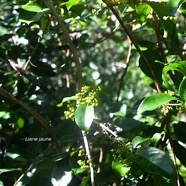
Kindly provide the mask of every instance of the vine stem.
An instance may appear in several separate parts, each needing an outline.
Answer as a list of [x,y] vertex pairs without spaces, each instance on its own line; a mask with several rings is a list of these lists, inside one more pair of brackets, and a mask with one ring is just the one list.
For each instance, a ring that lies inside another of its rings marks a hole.
[[162,41],[161,36],[159,29],[159,24],[158,19],[155,12],[154,11],[153,9],[152,14],[154,23],[154,27],[157,40],[159,49],[161,55],[165,65],[167,65],[168,64],[164,50]]
[[86,154],[88,158],[89,161],[90,175],[91,182],[91,186],[95,186],[94,176],[94,172],[93,165],[91,161],[93,161],[91,159],[91,155],[88,142],[87,138],[86,131],[82,130],[82,132],[84,143]]
[[116,18],[119,22],[121,26],[128,36],[135,47],[137,51],[143,59],[145,62],[154,80],[154,83],[158,92],[161,92],[161,90],[159,86],[159,84],[157,80],[156,76],[151,68],[151,67],[146,57],[137,44],[133,36],[128,29],[122,20],[121,17],[113,6],[110,6],[110,5],[106,3],[108,7],[112,12],[114,14]]
[[170,120],[170,113],[166,114],[165,113],[164,120],[166,129],[167,137],[169,141],[170,145],[173,158],[173,160],[177,176],[177,186],[180,186],[179,174],[178,173],[177,167],[176,156],[175,156],[173,143],[170,130],[170,123],[171,125]]
[[124,79],[130,64],[130,60],[132,53],[132,43],[129,37],[127,37],[128,39],[129,46],[126,62],[126,67],[123,71],[119,85],[118,91],[117,94],[117,101],[119,101],[120,94],[123,84]]
[[80,91],[82,86],[83,79],[82,78],[82,72],[81,65],[76,49],[74,44],[72,40],[64,23],[58,14],[54,6],[51,2],[50,0],[43,0],[45,3],[49,8],[52,13],[57,21],[59,25],[59,26],[63,32],[66,40],[68,43],[71,51],[73,55],[77,71],[78,83],[78,91]]
[[7,99],[13,102],[22,107],[34,117],[44,128],[50,135],[54,141],[55,145],[56,143],[57,152],[60,152],[61,150],[60,146],[58,142],[56,134],[53,129],[45,119],[39,114],[28,105],[21,101],[16,98],[10,94],[5,90],[1,87],[0,88],[0,96],[2,96]]

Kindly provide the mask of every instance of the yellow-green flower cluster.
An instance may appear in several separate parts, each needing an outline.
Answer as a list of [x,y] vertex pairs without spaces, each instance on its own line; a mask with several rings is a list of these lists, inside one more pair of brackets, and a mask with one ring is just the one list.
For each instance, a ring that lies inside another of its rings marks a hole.
[[98,94],[99,93],[101,89],[100,86],[92,86],[94,87],[88,86],[83,86],[80,92],[76,94],[77,102],[77,106],[82,105],[87,105],[98,106],[99,103]]
[[80,149],[82,150],[79,150],[78,155],[80,157],[85,155],[84,149]]
[[74,102],[70,103],[69,102],[67,106],[68,110],[66,111],[64,111],[64,112],[66,119],[70,119],[74,120],[74,112],[75,114],[76,103]]
[[99,102],[99,100],[98,93],[99,93],[101,89],[100,86],[84,86],[80,89],[82,90],[74,96],[76,96],[76,101],[70,102],[67,106],[68,110],[64,112],[66,119],[70,119],[74,120],[75,111],[78,106],[81,105],[87,105],[98,106]]
[[90,167],[85,163],[86,162],[82,160],[78,160],[77,163],[80,165],[81,169],[88,169]]

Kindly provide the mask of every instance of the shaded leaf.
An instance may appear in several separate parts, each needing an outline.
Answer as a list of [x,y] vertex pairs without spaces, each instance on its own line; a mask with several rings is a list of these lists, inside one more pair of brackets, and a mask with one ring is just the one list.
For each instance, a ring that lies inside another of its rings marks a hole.
[[45,14],[50,12],[51,11],[47,8],[45,8],[38,12],[33,12],[22,9],[20,9],[19,14],[19,21],[25,23],[30,24],[30,23],[39,21],[41,17]]
[[50,23],[50,21],[48,17],[44,16],[42,16],[40,22],[41,28],[44,33],[47,33],[49,29]]
[[184,78],[180,84],[179,89],[179,94],[183,101],[186,101],[186,78]]
[[175,98],[167,94],[161,93],[157,94],[151,95],[150,96],[145,98],[141,103],[138,108],[138,114],[140,114],[146,111],[150,111],[155,109],[171,101],[171,100],[175,100]]
[[55,76],[55,74],[54,70],[51,66],[51,65],[48,64],[41,61],[38,61],[34,63],[35,64],[31,66],[30,71],[34,73],[35,75],[39,76],[43,76],[50,77]]
[[175,50],[170,51],[174,53],[176,51],[175,48],[179,48],[179,43],[178,34],[177,34],[175,21],[172,19],[171,18],[172,14],[170,9],[168,7],[166,3],[159,3],[153,2],[149,2],[147,3],[151,6],[158,16],[164,28],[167,33],[166,41],[165,42],[169,49],[173,49]]
[[153,174],[152,179],[154,179],[149,181],[155,182],[154,185],[155,186],[175,186],[176,185],[176,181],[175,179],[174,183],[170,183],[170,181],[160,175],[154,175]]
[[153,146],[156,146],[161,138],[162,136],[162,134],[160,133],[155,133],[152,137],[151,139],[153,144],[155,145]]
[[168,2],[168,6],[173,16],[175,14],[179,5],[181,1],[182,0],[169,0]]
[[172,63],[167,66],[166,65],[163,69],[162,78],[166,87],[166,88],[171,89],[172,86],[171,85],[168,78],[167,79],[167,75],[168,71],[172,70],[173,71],[175,70],[180,72],[181,73],[185,76],[186,76],[186,61],[179,61],[181,62],[176,62]]
[[121,127],[122,128],[124,132],[131,132],[131,130],[133,130],[137,129],[142,126],[143,123],[139,121],[132,118],[124,118],[122,124],[118,127]]
[[75,120],[76,124],[80,127],[81,130],[85,130],[88,131],[93,121],[94,117],[94,107],[91,105],[81,105],[76,109],[75,114]]
[[146,147],[141,147],[141,148],[137,150],[135,155],[130,156],[130,159],[135,162],[142,167],[147,171],[152,173],[155,174],[161,175],[167,178],[176,178],[176,173],[173,162],[172,161],[168,155],[166,153],[159,149],[154,147],[148,147],[144,146]]
[[174,127],[174,129],[177,139],[184,143],[186,143],[186,123],[184,122],[181,122],[177,123],[173,125]]
[[174,140],[172,140],[174,149],[174,152],[176,156],[185,167],[186,167],[186,157],[185,159],[186,155],[186,148],[181,145],[176,141]]
[[144,51],[143,52],[143,53],[145,56],[151,68],[151,71],[149,68],[146,63],[142,57],[140,57],[139,61],[139,65],[144,74],[151,78],[152,79],[154,79],[154,77],[152,73],[151,72],[152,70],[154,74],[159,83],[162,83],[162,77],[161,79],[162,72],[164,65],[161,63],[156,61],[160,61],[162,60],[160,54],[159,56],[159,52],[157,50],[149,49]]

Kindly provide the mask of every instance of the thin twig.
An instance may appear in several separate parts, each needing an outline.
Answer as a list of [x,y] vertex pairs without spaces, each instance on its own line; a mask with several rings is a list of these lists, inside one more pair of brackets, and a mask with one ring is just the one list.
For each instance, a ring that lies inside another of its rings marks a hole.
[[119,101],[120,94],[123,84],[124,79],[126,74],[129,67],[131,54],[132,54],[132,43],[129,37],[128,38],[129,46],[128,53],[126,61],[126,67],[123,71],[123,72],[120,82],[117,94],[117,101]]
[[118,138],[118,135],[110,129],[103,124],[104,123],[99,123],[100,126],[104,129],[111,134],[116,138]]
[[153,2],[154,4],[154,2],[157,3],[166,3],[169,1],[167,0],[119,0],[121,1],[115,0],[103,0],[103,2],[104,2],[110,6],[116,6],[124,4],[128,4],[141,3]]
[[166,131],[167,137],[169,141],[171,147],[172,157],[173,155],[173,160],[177,176],[177,186],[180,186],[179,174],[178,173],[177,166],[176,157],[174,152],[174,148],[171,135],[170,128],[170,113],[167,113],[166,115],[165,113],[164,120],[166,128]]
[[73,55],[76,66],[77,71],[78,83],[78,91],[80,91],[82,86],[82,81],[83,81],[82,77],[82,73],[80,61],[74,44],[70,36],[64,23],[58,14],[53,4],[52,4],[50,0],[43,0],[49,8],[52,13],[57,21],[59,25],[59,26],[63,32],[66,40],[68,43],[71,51]]
[[97,173],[100,173],[101,171],[101,164],[103,160],[103,149],[101,147],[100,149],[99,162],[97,170]]
[[43,90],[43,92],[47,94],[55,100],[57,101],[59,100],[57,96],[53,94],[53,92],[42,82],[37,79],[28,71],[24,69],[14,62],[15,61],[9,60],[9,65],[21,75],[25,77],[32,83],[37,86],[42,90]]
[[120,16],[117,12],[113,6],[110,6],[107,4],[108,7],[112,12],[115,16],[119,22],[121,26],[124,30],[128,36],[135,47],[137,51],[143,59],[147,66],[153,78],[154,82],[155,85],[158,92],[161,92],[161,90],[155,74],[151,67],[151,66],[148,61],[146,57],[137,44],[133,36],[128,29],[122,20]]
[[94,175],[94,171],[92,162],[91,157],[91,155],[88,142],[86,132],[82,130],[82,132],[85,148],[87,157],[88,157],[89,162],[90,174],[91,182],[91,186],[95,186]]
[[157,17],[155,12],[153,10],[152,14],[154,23],[154,27],[157,40],[159,49],[161,55],[165,65],[167,65],[168,62],[167,61],[163,46],[161,37],[158,25],[159,24],[158,21]]
[[[16,186],[21,185],[19,183],[26,174],[33,169],[35,168],[33,167],[37,167],[37,165],[45,161],[47,161],[47,157],[45,158],[44,156],[44,158],[37,160],[37,158],[35,159],[33,163],[31,163],[29,167],[25,170],[15,182],[13,186]],[[61,156],[61,153],[56,154],[52,155],[52,157],[55,157],[56,155],[59,156],[57,155]]]

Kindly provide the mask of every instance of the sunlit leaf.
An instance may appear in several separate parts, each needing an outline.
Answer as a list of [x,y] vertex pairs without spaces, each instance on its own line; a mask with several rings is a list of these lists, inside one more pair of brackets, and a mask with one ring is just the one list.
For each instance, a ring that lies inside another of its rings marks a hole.
[[6,119],[10,118],[10,113],[8,112],[0,111],[0,118]]
[[70,10],[71,7],[75,5],[80,4],[80,1],[78,0],[70,0],[67,2],[66,3],[67,10]]
[[145,98],[141,103],[138,108],[138,114],[140,114],[146,111],[156,110],[154,109],[158,108],[163,105],[171,101],[171,100],[175,100],[175,98],[167,94],[161,93],[157,94],[151,95],[150,96]]
[[72,97],[67,97],[63,98],[62,102],[57,105],[57,107],[62,107],[64,102],[73,101],[71,100],[76,100],[76,96],[70,96]]
[[143,167],[146,171],[151,172],[151,173],[161,175],[168,178],[176,178],[176,173],[175,168],[173,162],[170,158],[166,153],[159,149],[154,147],[150,147],[144,146],[137,150],[135,154],[130,157],[131,160],[136,162],[139,166]]
[[3,173],[15,171],[21,171],[21,169],[19,168],[15,168],[5,169],[1,168],[3,169],[0,169],[0,174]]
[[75,120],[76,124],[80,127],[81,130],[85,130],[87,131],[89,130],[94,118],[94,107],[91,105],[81,105],[76,109],[75,114]]
[[21,117],[19,117],[17,121],[17,124],[20,129],[23,128],[24,124],[24,119]]
[[33,12],[38,12],[42,9],[39,4],[34,1],[29,1],[29,2],[21,7],[22,9]]
[[129,172],[130,168],[131,167],[124,167],[122,163],[115,161],[113,162],[112,163],[112,169],[116,171],[119,175],[125,175]]
[[143,23],[146,19],[149,14],[150,14],[151,10],[151,8],[148,4],[144,3],[139,3],[141,4],[137,4],[136,7],[136,12],[138,15],[138,19],[141,20],[139,21]]

